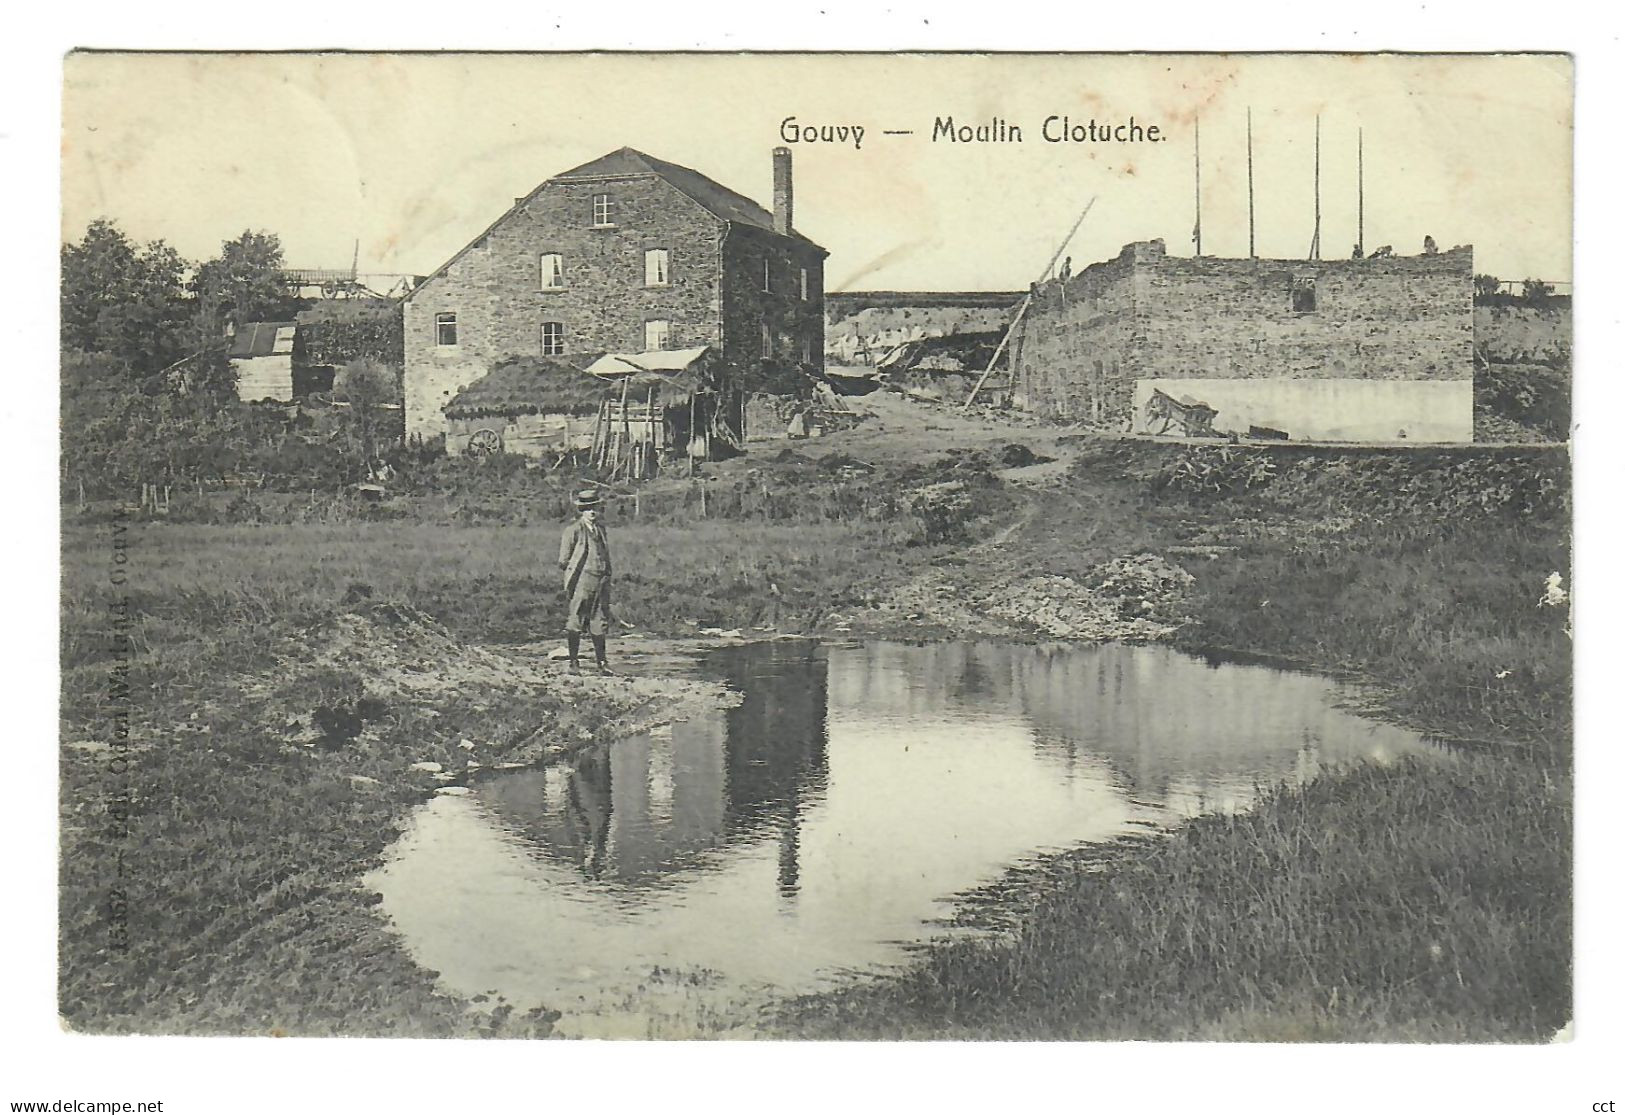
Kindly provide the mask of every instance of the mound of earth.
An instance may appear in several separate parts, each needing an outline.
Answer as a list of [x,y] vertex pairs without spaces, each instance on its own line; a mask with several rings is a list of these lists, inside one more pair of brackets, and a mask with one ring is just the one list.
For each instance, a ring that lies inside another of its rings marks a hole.
[[368,601],[286,634],[277,644],[273,668],[238,683],[232,703],[211,713],[257,722],[268,750],[409,747],[411,761],[438,765],[430,774],[440,781],[483,766],[537,762],[597,740],[632,733],[738,702],[738,695],[717,683],[686,677],[571,674],[535,651],[467,645],[434,618],[402,603]]
[[1063,640],[1145,642],[1166,638],[1185,622],[1185,602],[1195,582],[1190,573],[1160,555],[1145,553],[1094,565],[1080,579],[1052,573],[990,574],[986,565],[969,578],[962,569],[952,573],[936,569],[876,604],[874,612],[842,618],[842,626],[854,630],[891,630],[901,621],[979,635],[1038,634]]

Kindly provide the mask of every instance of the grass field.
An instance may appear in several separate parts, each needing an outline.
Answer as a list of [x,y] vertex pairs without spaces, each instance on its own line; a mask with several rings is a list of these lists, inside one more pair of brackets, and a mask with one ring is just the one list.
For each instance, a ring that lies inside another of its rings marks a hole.
[[[1568,569],[1567,512],[1520,490],[1456,507],[1451,492],[1500,492],[1503,474],[1453,472],[1460,462],[1419,460],[1402,476],[1348,461],[1313,461],[1254,491],[1183,492],[1162,483],[1179,448],[1114,444],[1074,446],[1060,484],[1029,488],[972,475],[975,519],[961,539],[933,538],[899,495],[974,471],[917,468],[924,451],[1024,440],[1056,451],[1056,437],[946,423],[907,440],[863,428],[820,449],[863,457],[877,470],[832,502],[798,466],[780,488],[795,497],[734,502],[731,518],[614,521],[619,616],[646,632],[684,636],[700,626],[821,630],[830,615],[867,607],[922,575],[975,580],[986,562],[1070,576],[1125,553],[1174,553],[1196,578],[1180,643],[1286,658],[1363,682],[1374,709],[1440,735],[1479,742],[1450,767],[1359,770],[1273,797],[1245,818],[1197,820],[1172,839],[1105,862],[1060,855],[1002,893],[1019,929],[992,943],[933,946],[899,979],[792,1006],[775,1025],[797,1036],[1169,1036],[1267,1039],[1540,1040],[1567,1019],[1570,940],[1569,652],[1565,610],[1539,604],[1545,577]],[[75,1027],[211,1032],[546,1034],[549,1020],[470,1012],[406,959],[357,884],[426,790],[403,766],[521,715],[501,698],[450,700],[432,716],[401,703],[354,746],[297,756],[266,738],[273,712],[366,693],[368,678],[289,666],[290,649],[360,601],[421,610],[467,643],[551,639],[560,609],[551,490],[515,522],[482,522],[428,496],[388,518],[230,525],[69,520],[64,529],[62,1007]],[[590,735],[647,699],[572,701],[532,691],[525,714]],[[758,457],[720,475],[740,488],[776,474]],[[115,538],[123,538],[127,585],[108,584]],[[1565,462],[1544,456],[1532,468],[1566,490]],[[128,596],[131,623],[115,630],[108,602]],[[121,720],[130,725],[129,749],[105,747]]]

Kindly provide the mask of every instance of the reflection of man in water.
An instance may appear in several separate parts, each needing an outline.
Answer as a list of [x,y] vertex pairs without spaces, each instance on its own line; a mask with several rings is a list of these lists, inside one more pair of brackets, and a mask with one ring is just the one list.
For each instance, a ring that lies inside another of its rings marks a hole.
[[568,775],[565,799],[566,816],[582,848],[581,865],[586,876],[593,879],[601,877],[605,867],[612,806],[610,764],[607,748],[600,747],[589,750],[577,757]]
[[570,670],[579,672],[580,637],[584,631],[591,637],[597,666],[600,672],[608,673],[606,642],[610,619],[609,597],[612,569],[606,532],[599,518],[601,499],[597,491],[583,490],[574,499],[579,518],[562,533],[558,564],[563,575],[568,610],[566,628]]

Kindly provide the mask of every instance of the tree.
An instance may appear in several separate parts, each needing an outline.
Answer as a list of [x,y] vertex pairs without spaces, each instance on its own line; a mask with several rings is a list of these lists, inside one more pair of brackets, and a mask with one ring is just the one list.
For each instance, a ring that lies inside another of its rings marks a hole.
[[1548,301],[1554,292],[1553,286],[1546,282],[1531,278],[1527,278],[1521,283],[1523,296],[1527,301],[1537,304],[1542,304]]
[[280,274],[284,264],[280,242],[273,233],[245,231],[236,239],[224,242],[219,256],[202,264],[198,269],[195,283],[202,310],[216,332],[223,331],[228,323],[237,327],[252,322],[278,319],[287,309],[288,296]]
[[1501,289],[1501,281],[1498,277],[1487,274],[1476,274],[1473,279],[1475,291],[1475,295],[1481,299],[1493,298]]
[[61,338],[64,349],[108,353],[141,375],[162,369],[188,353],[193,334],[189,322],[191,308],[182,279],[189,264],[171,247],[159,239],[139,248],[111,221],[99,219],[91,223],[80,243],[64,245],[61,254]]
[[[382,439],[399,442],[402,434],[401,424],[402,378],[400,369],[371,359],[357,359],[347,364],[336,373],[333,391],[334,399],[348,403],[345,427],[370,471],[378,458]],[[388,407],[392,404],[397,406],[392,412]]]

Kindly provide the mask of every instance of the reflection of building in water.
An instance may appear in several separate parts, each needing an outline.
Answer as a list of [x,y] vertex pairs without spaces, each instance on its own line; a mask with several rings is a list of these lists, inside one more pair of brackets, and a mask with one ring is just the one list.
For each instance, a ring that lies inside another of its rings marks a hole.
[[946,717],[963,723],[992,714],[1017,716],[1031,725],[1038,749],[1070,772],[1076,764],[1106,759],[1131,792],[1148,798],[1189,800],[1204,797],[1219,807],[1240,788],[1311,777],[1323,764],[1412,749],[1410,737],[1399,730],[1360,720],[1330,704],[1332,684],[1321,678],[1253,666],[1212,665],[1163,647],[1039,647],[975,642],[919,648],[895,644],[872,647],[868,654],[832,655],[829,685],[832,716]]
[[655,886],[675,871],[703,867],[730,845],[748,847],[777,830],[780,890],[793,894],[798,879],[798,828],[803,804],[822,793],[827,765],[825,661],[807,644],[779,644],[718,657],[722,677],[744,692],[740,707],[592,749],[568,764],[492,777],[479,785],[480,800],[543,854],[570,862],[591,878],[634,887]]
[[727,824],[731,836],[749,832],[767,823],[779,828],[779,890],[787,897],[795,893],[799,880],[799,829],[804,802],[823,793],[827,779],[827,660],[810,643],[780,642],[761,647],[736,649],[716,656],[727,681],[745,694],[742,704],[727,711]]
[[1012,684],[1013,653],[1030,653],[1034,648],[988,643],[954,643],[915,645],[896,643],[871,643],[859,654],[831,652],[828,701],[834,715],[877,716],[911,720],[945,715],[1004,719],[1022,712]]

